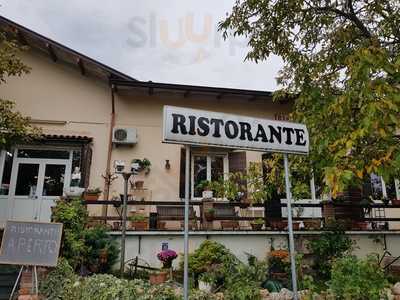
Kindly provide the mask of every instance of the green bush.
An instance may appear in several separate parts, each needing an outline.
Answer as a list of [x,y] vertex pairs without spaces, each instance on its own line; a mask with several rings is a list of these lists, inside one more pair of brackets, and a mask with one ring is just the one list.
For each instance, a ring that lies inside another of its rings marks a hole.
[[[194,253],[189,254],[189,271],[194,275],[196,279],[202,274],[213,269],[217,266],[224,265],[228,267],[231,265],[239,263],[238,259],[223,245],[217,242],[210,240],[206,240],[201,244],[199,248],[194,251]],[[183,270],[183,259],[180,265]]]
[[77,282],[79,278],[74,272],[73,268],[69,265],[67,259],[60,258],[57,267],[47,275],[47,276],[40,284],[40,293],[45,296],[45,298],[49,300],[68,299],[73,299],[73,293],[72,288],[75,282]]
[[[85,229],[83,234],[86,248],[87,246],[87,251],[85,259],[85,265],[92,266],[98,266],[98,271],[105,272],[109,272],[111,268],[117,261],[119,257],[119,252],[118,243],[112,237],[107,234],[107,229],[103,226],[96,226],[96,227]],[[107,262],[105,263],[101,261],[101,257],[103,250],[106,254]]]
[[[98,226],[91,228],[87,228],[88,222],[88,212],[80,199],[73,199],[71,200],[58,200],[52,216],[54,222],[58,222],[63,223],[63,228],[64,232],[61,250],[61,256],[65,258],[74,270],[78,270],[83,266],[87,267],[93,272],[108,272],[117,259],[119,251],[117,242],[107,234],[107,229],[103,226]],[[101,260],[101,253],[106,253],[106,261]]]
[[348,254],[352,250],[353,244],[352,240],[346,235],[343,229],[340,225],[335,223],[330,225],[329,229],[332,230],[321,233],[318,239],[312,240],[310,242],[309,247],[315,259],[313,268],[316,273],[316,278],[323,281],[326,281],[330,279],[330,274],[333,261],[335,259],[343,257],[343,255]]
[[348,256],[337,260],[333,263],[331,276],[331,280],[328,285],[330,289],[337,299],[350,300],[362,300],[366,299],[371,300],[379,300],[384,294],[384,289],[388,286],[388,282],[385,277],[383,270],[380,267],[377,258],[374,256],[370,256],[365,259],[359,259],[354,256]]

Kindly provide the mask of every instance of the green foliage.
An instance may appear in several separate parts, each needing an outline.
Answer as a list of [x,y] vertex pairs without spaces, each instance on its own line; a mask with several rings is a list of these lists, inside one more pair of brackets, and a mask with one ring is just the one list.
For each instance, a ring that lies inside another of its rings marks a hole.
[[354,256],[346,256],[334,262],[332,269],[332,277],[329,283],[329,287],[337,299],[350,300],[364,300],[362,299],[376,300],[383,299],[384,293],[385,295],[384,289],[389,286],[383,271],[380,267],[376,256],[370,256],[365,259],[359,259]]
[[231,14],[219,25],[226,38],[229,34],[248,37],[250,49],[246,59],[257,61],[267,60],[271,53],[280,56],[284,62],[284,67],[279,74],[278,83],[284,88],[275,94],[275,99],[288,98],[289,94],[296,95],[293,114],[290,119],[307,124],[310,135],[310,154],[308,158],[292,156],[289,160],[307,168],[307,174],[312,169],[317,183],[334,196],[351,184],[358,184],[365,174],[376,173],[387,178],[400,174],[400,150],[397,145],[396,131],[400,126],[400,34],[398,27],[400,20],[400,10],[398,2],[389,0],[375,1],[357,0],[353,1],[285,0],[236,0]]
[[192,290],[191,290],[189,294],[189,300],[218,300],[218,299],[214,294],[204,291],[196,289]]
[[[14,110],[15,106],[14,102],[0,98],[0,149],[7,149],[16,144],[21,143],[27,143],[38,137],[41,131],[36,127],[30,124],[30,118],[24,116],[20,113]],[[4,32],[0,31],[0,84],[5,83],[9,76],[20,76],[29,72],[30,68],[26,66],[18,56],[21,51],[25,50],[25,47],[20,46],[13,37],[7,38]]]
[[86,190],[85,193],[90,194],[96,194],[96,195],[101,193],[103,191],[98,187],[96,188],[91,188]]
[[333,261],[346,255],[350,253],[353,247],[353,243],[351,239],[345,234],[344,230],[340,226],[336,224],[331,224],[332,231],[326,231],[321,233],[318,239],[311,240],[309,246],[311,251],[314,256],[315,260],[313,268],[316,273],[319,280],[329,280]]
[[147,217],[145,215],[141,214],[135,214],[137,215],[129,216],[128,220],[132,222],[143,222],[147,220]]
[[[107,229],[103,226],[95,226],[97,227],[89,228],[85,229],[83,234],[85,242],[85,246],[87,247],[87,252],[86,256],[85,263],[90,266],[103,266],[99,269],[103,272],[109,272],[111,268],[117,261],[119,257],[119,252],[118,243],[111,236],[107,234]],[[102,255],[106,255],[107,263],[102,262]]]
[[[238,259],[223,245],[217,242],[210,240],[205,240],[193,253],[189,254],[189,272],[193,274],[197,278],[203,273],[205,273],[214,269],[221,269],[220,267],[224,265],[229,268],[233,265],[238,263]],[[183,260],[180,264],[181,270],[183,267]]]
[[46,299],[51,300],[55,300],[72,299],[72,293],[71,288],[78,279],[78,276],[74,272],[73,268],[69,265],[67,260],[60,258],[56,268],[48,274],[46,278],[40,283],[40,292]]
[[253,224],[259,224],[257,225],[264,224],[265,223],[264,219],[260,218],[258,218],[250,222]]
[[85,244],[85,241],[83,233],[88,220],[88,214],[86,209],[82,204],[80,199],[76,198],[69,201],[63,200],[58,200],[52,215],[53,221],[63,223],[63,227],[64,233],[61,251],[62,256],[67,259],[70,265],[75,269],[83,263],[88,250]]
[[[103,272],[108,271],[118,258],[118,249],[117,242],[107,235],[107,231],[105,227],[99,226],[91,228],[87,228],[88,220],[88,214],[86,209],[81,200],[77,198],[70,200],[58,200],[52,215],[54,222],[58,222],[63,223],[63,228],[64,232],[62,245],[61,254],[75,270],[83,265],[88,267],[94,272],[102,271]],[[105,251],[106,255],[106,262],[101,262],[101,258]]]

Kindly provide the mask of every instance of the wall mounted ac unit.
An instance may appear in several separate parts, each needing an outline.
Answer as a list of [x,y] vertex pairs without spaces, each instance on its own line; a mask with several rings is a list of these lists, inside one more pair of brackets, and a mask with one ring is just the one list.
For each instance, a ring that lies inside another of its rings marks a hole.
[[137,132],[136,128],[114,128],[113,131],[113,135],[112,140],[113,144],[118,145],[133,145],[137,143]]

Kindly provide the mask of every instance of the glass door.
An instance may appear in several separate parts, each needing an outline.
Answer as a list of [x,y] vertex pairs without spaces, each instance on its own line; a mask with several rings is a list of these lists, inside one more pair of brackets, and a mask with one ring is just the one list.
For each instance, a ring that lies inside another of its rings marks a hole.
[[50,221],[51,213],[51,207],[55,205],[55,200],[64,194],[63,192],[69,182],[71,168],[69,160],[53,159],[41,159],[21,158],[16,161],[11,181],[11,187],[10,200],[12,209],[10,213],[10,218],[20,220],[33,220],[46,222]]
[[13,200],[12,205],[12,218],[20,220],[32,220],[34,216],[37,209],[37,203],[38,195],[37,197],[38,180],[41,175],[40,172],[40,163],[28,162],[16,162],[16,169],[11,180],[11,184],[14,188],[12,191],[12,196]]

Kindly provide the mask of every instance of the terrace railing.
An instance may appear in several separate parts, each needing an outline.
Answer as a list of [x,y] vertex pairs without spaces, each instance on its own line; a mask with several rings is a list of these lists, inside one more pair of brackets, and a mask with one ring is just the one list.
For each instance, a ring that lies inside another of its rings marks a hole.
[[[314,213],[303,215],[294,213],[294,221],[304,224],[311,220],[319,220],[321,225],[331,219],[342,220],[350,220],[352,224],[359,223],[352,229],[361,230],[390,230],[392,222],[400,222],[400,205],[377,203],[330,203],[328,204],[319,202],[305,203],[300,203],[296,201],[292,204],[294,210],[299,209],[314,209]],[[238,226],[227,226],[234,230],[251,230],[250,222],[260,218],[264,219],[264,225],[262,230],[270,230],[284,229],[284,227],[273,227],[274,222],[286,220],[285,213],[286,204],[282,201],[281,205],[283,213],[283,218],[267,218],[265,215],[266,208],[265,204],[252,204],[250,207],[248,203],[238,202],[232,202],[214,201],[212,207],[214,208],[215,214],[211,222],[206,220],[203,207],[207,204],[209,209],[210,202],[194,201],[190,201],[191,212],[190,216],[191,228],[193,230],[220,230],[221,222],[231,221],[237,222]],[[149,223],[148,230],[171,230],[169,226],[159,226],[161,223],[177,221],[183,222],[183,212],[184,205],[183,201],[143,201],[129,200],[128,207],[137,209],[141,208],[149,214]],[[122,220],[121,211],[122,201],[95,200],[91,201],[84,201],[87,206],[107,205],[115,208],[115,214],[106,216],[96,215],[91,215],[90,220],[111,224],[116,231],[119,227],[110,222],[115,222],[120,225]],[[256,210],[256,213],[242,213],[246,211]],[[350,216],[345,214],[342,212],[352,212]],[[394,211],[398,208],[398,212]]]

